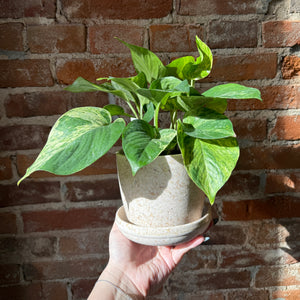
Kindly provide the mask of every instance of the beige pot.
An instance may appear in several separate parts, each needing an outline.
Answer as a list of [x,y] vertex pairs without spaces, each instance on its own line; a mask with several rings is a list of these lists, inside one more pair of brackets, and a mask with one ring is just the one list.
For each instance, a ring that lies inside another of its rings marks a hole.
[[132,176],[131,168],[126,158],[123,154],[117,153],[117,161],[118,175],[121,195],[125,212],[128,219],[131,223],[142,226],[157,227],[162,227],[175,226],[189,223],[201,218],[204,205],[205,194],[191,181],[184,167],[181,154],[173,155],[160,156],[150,164],[140,169],[135,176]]

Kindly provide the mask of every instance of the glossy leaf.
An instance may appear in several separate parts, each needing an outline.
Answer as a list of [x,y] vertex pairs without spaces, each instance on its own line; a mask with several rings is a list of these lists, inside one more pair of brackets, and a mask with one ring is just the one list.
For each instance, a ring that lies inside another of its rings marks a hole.
[[148,123],[142,120],[134,120],[129,123],[123,133],[122,138],[122,144],[123,150],[131,166],[133,175],[142,167],[152,162],[159,154],[165,150],[172,141],[176,135],[176,131],[172,129],[163,129],[159,131]]
[[107,110],[108,112],[109,110],[110,115],[113,116],[117,115],[122,116],[133,117],[131,118],[135,117],[129,114],[125,113],[124,108],[118,105],[112,104],[107,104],[109,105],[105,105],[103,108]]
[[28,168],[26,173],[19,183],[25,178],[35,171],[42,170],[61,175],[68,175],[79,171],[90,165],[102,156],[114,145],[121,135],[125,126],[125,121],[122,119],[118,119],[111,124],[111,117],[108,111],[102,108],[92,107],[81,107],[70,110],[59,118],[53,127],[50,133],[46,144],[33,164]]
[[244,86],[239,84],[233,83],[227,83],[229,84],[224,84],[216,86],[210,89],[203,93],[203,95],[207,97],[211,97],[229,99],[257,99],[262,100],[261,97],[260,91],[258,89]]
[[235,137],[235,135],[231,121],[224,115],[212,110],[206,108],[202,108],[194,112],[190,112],[186,113],[183,119],[183,129],[184,133],[195,138],[206,139],[218,139],[228,137]]
[[235,138],[229,138],[209,140],[198,139],[185,134],[182,127],[182,125],[179,121],[178,128],[178,141],[188,174],[195,183],[208,197],[211,204],[213,204],[217,193],[229,178],[237,162],[239,155],[239,148]]
[[98,85],[92,83],[85,79],[81,77],[78,77],[72,84],[65,88],[65,90],[76,93],[79,92],[89,92],[102,91],[102,88]]
[[195,63],[195,58],[192,56],[184,56],[186,57],[181,57],[172,61],[171,63],[166,66],[168,75],[178,77],[178,78],[183,80],[186,79],[183,73],[183,69],[184,69],[186,65]]

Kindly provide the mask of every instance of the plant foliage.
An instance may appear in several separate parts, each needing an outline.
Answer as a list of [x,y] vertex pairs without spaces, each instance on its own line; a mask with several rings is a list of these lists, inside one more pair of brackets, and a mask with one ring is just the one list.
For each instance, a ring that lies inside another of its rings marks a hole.
[[[195,81],[205,78],[210,74],[213,63],[213,58],[210,48],[196,36],[196,43],[199,55],[195,58],[191,56],[187,56],[176,59],[167,65],[163,64],[155,54],[147,49],[133,45],[119,40],[129,48],[137,75],[129,78],[118,78],[114,77],[100,78],[105,83],[99,84],[94,84],[81,77],[77,78],[74,83],[65,89],[71,92],[89,92],[100,91],[110,93],[124,100],[127,104],[131,112],[127,114],[122,107],[114,104],[107,105],[102,108],[94,107],[81,107],[70,110],[58,119],[51,131],[47,142],[34,163],[27,170],[26,174],[20,179],[19,183],[35,171],[42,170],[61,175],[68,175],[79,171],[90,165],[110,150],[121,136],[123,151],[131,166],[133,175],[137,173],[139,169],[155,160],[159,155],[176,153],[180,152],[183,157],[184,164],[190,177],[199,188],[203,190],[213,205],[217,192],[229,178],[235,166],[239,156],[239,149],[231,121],[224,115],[227,105],[227,99],[261,99],[259,90],[234,83],[218,85],[201,94],[194,87]],[[160,128],[158,120],[159,112],[168,112],[170,116],[170,128]],[[130,117],[130,122],[125,122],[124,117]]]

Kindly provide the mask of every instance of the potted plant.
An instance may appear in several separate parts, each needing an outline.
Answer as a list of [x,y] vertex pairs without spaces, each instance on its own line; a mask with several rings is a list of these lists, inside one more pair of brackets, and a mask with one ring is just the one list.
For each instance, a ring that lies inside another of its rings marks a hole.
[[[110,150],[121,136],[123,149],[117,154],[117,162],[121,193],[125,211],[119,217],[128,219],[134,225],[150,228],[173,228],[194,222],[201,218],[205,193],[212,205],[218,191],[230,177],[239,157],[239,148],[231,121],[224,115],[227,105],[227,99],[261,99],[259,90],[234,83],[218,85],[202,93],[195,89],[195,82],[208,76],[212,68],[213,58],[210,48],[196,36],[196,43],[199,55],[196,59],[192,56],[181,57],[166,65],[150,50],[120,41],[129,48],[137,75],[129,78],[98,78],[103,83],[95,84],[80,77],[71,85],[65,89],[71,92],[89,92],[100,91],[110,93],[124,100],[129,111],[115,104],[109,104],[103,107],[81,107],[70,110],[61,116],[53,126],[46,144],[33,164],[29,167],[19,183],[35,171],[42,170],[59,175],[67,175],[80,171],[93,163]],[[166,128],[159,128],[159,116],[161,112],[170,114],[170,125]],[[182,204],[183,198],[187,198],[187,203]],[[155,186],[147,187],[152,182]]]

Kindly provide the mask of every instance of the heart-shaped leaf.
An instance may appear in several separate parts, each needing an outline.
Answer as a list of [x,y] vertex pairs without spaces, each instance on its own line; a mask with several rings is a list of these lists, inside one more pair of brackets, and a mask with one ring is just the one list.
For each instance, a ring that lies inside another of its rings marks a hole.
[[27,170],[26,174],[20,179],[19,183],[35,171],[42,170],[50,172],[59,175],[68,175],[79,171],[90,165],[106,153],[115,143],[119,138],[125,127],[125,121],[122,119],[118,119],[111,124],[111,117],[108,111],[102,108],[92,107],[81,107],[70,110],[59,118],[53,127],[50,133],[46,144],[33,164]]

